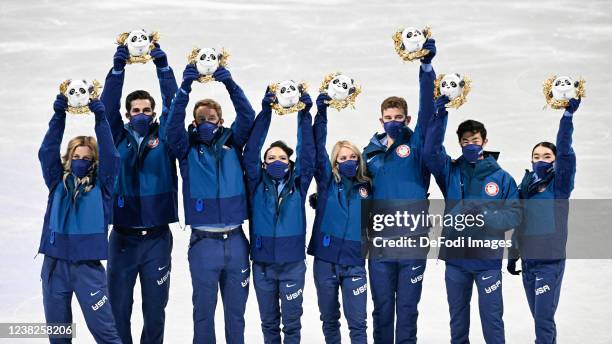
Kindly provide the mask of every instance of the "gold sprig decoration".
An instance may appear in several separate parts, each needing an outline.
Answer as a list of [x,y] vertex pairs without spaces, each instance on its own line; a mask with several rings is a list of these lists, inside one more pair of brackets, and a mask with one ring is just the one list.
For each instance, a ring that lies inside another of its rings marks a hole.
[[[90,88],[89,93],[90,91],[89,99],[91,100],[99,98],[102,85],[98,81],[94,79]],[[80,106],[75,107],[68,105],[66,112],[73,114],[85,114],[90,113],[90,109],[89,109],[88,105]],[[71,79],[67,79],[60,84],[59,89],[60,93],[67,97],[68,97],[68,87],[72,81]]]
[[[130,56],[127,61],[128,64],[140,63],[144,64],[152,60],[152,58],[149,53],[139,56]],[[149,52],[155,48],[154,43],[158,42],[160,38],[159,32],[155,31],[149,34],[150,45],[149,46]],[[127,40],[129,36],[130,32],[123,32],[117,37],[116,42],[119,45],[127,45]]]
[[[231,56],[229,52],[222,48],[219,58],[219,66],[227,67],[229,58]],[[201,49],[196,47],[194,47],[190,53],[187,58],[189,63],[195,65],[197,64],[197,58],[199,53]],[[200,77],[196,80],[201,83],[205,83],[215,81],[214,77],[212,75],[200,75]]]
[[[330,107],[335,109],[339,111],[349,106],[353,109],[355,109],[355,104],[357,96],[362,92],[361,86],[355,85],[354,90],[346,99],[340,100],[332,99],[326,102]],[[336,76],[341,75],[341,72],[333,72],[335,73],[330,73],[325,76],[323,81],[319,89],[320,93],[328,93],[328,88],[331,82]]]
[[[392,36],[394,43],[395,50],[396,52],[404,62],[410,62],[421,58],[429,54],[429,49],[422,49],[417,51],[411,52],[406,51],[402,46],[403,45],[402,38],[402,33],[404,29],[400,27]],[[432,34],[431,27],[427,26],[422,30],[424,35],[426,39],[430,38]]]
[[[467,96],[471,90],[472,81],[467,75],[463,75],[461,79],[465,82],[461,94],[457,97],[446,104],[446,108],[454,108],[456,109],[463,105],[467,100]],[[440,86],[441,82],[445,75],[440,73],[434,82],[434,98],[438,99],[437,98],[441,96]]]
[[[276,114],[281,116],[300,111],[304,109],[305,105],[303,102],[299,101],[291,107],[287,108],[282,107],[277,101],[271,105],[272,109],[275,110]],[[306,93],[308,86],[304,81],[298,84],[300,90],[300,94]],[[280,83],[275,83],[270,85],[269,86],[269,91],[276,94]]]
[[[557,75],[553,75],[547,79],[543,83],[543,93],[545,97],[546,105],[543,107],[549,106],[553,109],[565,109],[569,104],[569,100],[565,99],[559,100],[554,99],[552,92],[553,84],[554,81],[557,77]],[[578,85],[576,88],[576,98],[580,99],[585,96],[585,85],[586,81],[582,78],[578,81]]]

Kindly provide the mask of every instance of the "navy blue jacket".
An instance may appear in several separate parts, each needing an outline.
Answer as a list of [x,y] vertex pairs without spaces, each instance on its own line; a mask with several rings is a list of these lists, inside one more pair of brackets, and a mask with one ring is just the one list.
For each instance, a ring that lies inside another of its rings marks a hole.
[[305,239],[306,227],[305,204],[307,193],[314,171],[315,149],[312,127],[312,117],[308,111],[303,110],[298,113],[298,131],[296,164],[291,166],[290,172],[286,178],[286,183],[279,195],[275,183],[269,175],[264,171],[260,157],[270,124],[272,114],[269,108],[260,112],[255,121],[251,135],[245,148],[244,157],[245,170],[247,178],[250,210],[250,224],[251,254],[253,261],[260,263],[282,263],[299,261],[305,259]]
[[49,123],[49,127],[39,151],[39,158],[45,183],[49,190],[49,194],[40,243],[39,252],[51,257],[72,261],[95,260],[103,260],[108,258],[108,227],[112,212],[112,193],[119,167],[119,155],[114,145],[110,128],[104,115],[95,117],[95,130],[99,151],[99,162],[97,170],[94,176],[94,186],[89,192],[84,192],[82,185],[75,187],[74,178],[71,173],[63,182],[63,167],[60,156],[60,148],[65,126],[66,114],[55,113]]
[[159,80],[162,97],[162,113],[159,119],[159,123],[153,123],[140,146],[132,134],[131,125],[123,123],[121,112],[121,99],[125,75],[124,71],[119,74],[114,74],[112,68],[107,75],[101,99],[106,108],[106,115],[111,127],[115,144],[121,157],[121,167],[114,193],[114,203],[113,224],[125,227],[154,227],[178,221],[177,197],[177,175],[175,158],[170,152],[165,136],[167,121],[167,114],[173,97],[177,89],[177,84],[172,69],[168,68],[163,70],[157,69],[157,75]]
[[187,226],[219,226],[240,224],[248,217],[247,210],[247,201],[242,163],[243,148],[248,138],[254,121],[255,113],[241,88],[231,79],[226,86],[236,111],[236,119],[230,128],[222,127],[216,132],[211,144],[200,143],[197,139],[197,127],[192,125],[185,129],[186,107],[189,101],[189,93],[179,88],[172,103],[166,133],[168,143],[172,152],[179,160],[181,173],[183,181],[183,200]]
[[513,238],[513,243],[517,245],[522,259],[565,259],[568,230],[568,222],[569,198],[574,187],[574,181],[576,170],[576,158],[572,145],[573,124],[571,115],[561,117],[556,143],[557,151],[554,166],[554,171],[547,179],[536,181],[534,172],[526,171],[519,188],[520,197],[523,201],[523,221],[520,227],[516,229]]
[[388,149],[381,141],[387,134],[375,134],[365,148],[363,154],[367,163],[368,171],[373,179],[373,198],[377,200],[410,199],[423,200],[427,198],[430,179],[430,174],[425,165],[422,153],[426,128],[434,112],[434,81],[436,77],[434,70],[425,73],[421,67],[419,74],[420,92],[418,117],[414,132],[407,127],[402,130],[401,134]]
[[514,178],[497,164],[496,159],[492,154],[485,153],[485,158],[473,164],[468,163],[463,157],[453,161],[446,153],[443,143],[447,120],[447,114],[434,116],[429,126],[424,150],[425,160],[429,169],[434,176],[445,198],[445,214],[457,215],[465,213],[466,207],[477,206],[477,214],[484,214],[484,227],[465,228],[462,232],[452,227],[444,227],[442,234],[447,240],[462,237],[466,240],[465,246],[457,248],[441,247],[439,256],[449,263],[475,271],[497,269],[501,268],[503,253],[503,247],[496,249],[467,247],[467,238],[491,240],[503,240],[506,231],[516,228],[521,222],[521,206],[518,197],[518,191]]
[[326,148],[327,126],[327,109],[319,109],[315,118],[313,128],[316,151],[316,168],[314,176],[317,183],[317,205],[313,231],[307,252],[319,259],[336,264],[364,266],[365,261],[361,252],[361,200],[371,198],[371,186],[369,182],[357,182],[342,176],[340,181],[336,180],[332,172],[332,166]]

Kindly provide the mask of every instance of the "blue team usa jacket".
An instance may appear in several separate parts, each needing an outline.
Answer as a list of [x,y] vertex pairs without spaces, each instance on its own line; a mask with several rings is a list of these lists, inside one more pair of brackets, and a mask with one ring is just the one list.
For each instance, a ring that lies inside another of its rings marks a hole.
[[461,247],[453,248],[441,247],[439,257],[452,264],[475,270],[485,270],[501,268],[504,247],[496,249],[467,247],[467,238],[483,240],[503,240],[506,231],[516,228],[521,222],[521,206],[518,197],[518,190],[515,182],[511,175],[500,167],[497,162],[497,154],[486,152],[483,159],[471,164],[462,157],[454,161],[446,153],[443,143],[447,119],[447,115],[440,115],[433,118],[429,126],[424,151],[428,168],[434,176],[445,198],[445,214],[453,215],[470,213],[483,215],[484,226],[471,226],[460,231],[455,227],[443,227],[442,235],[447,239],[466,238],[466,244]]
[[568,222],[569,198],[574,186],[574,179],[576,171],[576,158],[572,145],[572,139],[573,127],[572,116],[562,116],[556,140],[557,152],[553,172],[543,179],[537,180],[534,172],[526,171],[519,188],[520,197],[523,201],[524,211],[522,225],[514,232],[513,243],[517,245],[522,259],[526,260],[533,259],[539,260],[546,259],[565,259],[568,230]]
[[95,129],[99,150],[99,162],[97,170],[94,176],[94,186],[89,192],[84,192],[83,184],[75,188],[75,177],[71,174],[63,181],[63,168],[60,157],[60,148],[65,125],[65,114],[55,113],[49,124],[49,127],[39,151],[39,157],[45,182],[49,190],[49,194],[39,249],[39,253],[52,257],[72,261],[97,260],[107,259],[108,245],[107,234],[112,212],[112,193],[119,167],[119,155],[114,145],[109,124],[103,115],[96,119]]
[[[426,73],[421,66],[419,77],[420,88],[418,117],[414,132],[407,127],[403,128],[400,135],[388,149],[386,145],[387,139],[386,134],[375,134],[364,149],[363,156],[366,160],[369,174],[372,176],[373,200],[415,200],[422,201],[427,199],[430,180],[430,173],[427,169],[422,152],[428,124],[434,113],[434,83],[436,76],[433,68]],[[410,233],[404,234],[417,235],[427,232],[427,228],[418,228]],[[427,208],[425,202],[420,202],[422,210],[426,211]]]
[[172,69],[168,68],[163,70],[157,69],[158,78],[162,95],[162,112],[158,123],[151,124],[148,132],[140,145],[133,135],[130,125],[123,123],[121,113],[121,98],[125,72],[115,74],[112,69],[107,75],[101,99],[106,108],[107,118],[111,126],[114,141],[121,157],[121,165],[117,183],[114,192],[115,196],[113,204],[114,213],[113,224],[125,227],[154,227],[178,221],[177,197],[177,175],[175,157],[171,154],[165,136],[169,108],[177,88],[177,84]]
[[317,183],[317,192],[318,198],[313,231],[307,252],[317,258],[331,263],[356,266],[362,266],[366,263],[361,252],[361,201],[365,199],[371,199],[371,188],[370,183],[360,183],[341,176],[341,181],[336,181],[332,172],[332,168],[326,148],[327,126],[327,116],[325,110],[317,113],[313,126],[313,130],[316,149],[316,168],[314,176]]
[[260,158],[262,149],[270,124],[272,114],[270,108],[266,108],[258,115],[244,153],[245,172],[246,172],[251,215],[250,226],[251,255],[254,262],[261,263],[282,263],[299,261],[305,259],[305,236],[306,228],[305,205],[308,190],[314,171],[315,148],[312,130],[312,117],[308,111],[303,110],[298,113],[298,126],[297,153],[295,165],[290,168],[289,174],[285,177],[284,186],[279,195],[277,185],[263,168]]
[[180,88],[176,94],[171,106],[166,135],[171,150],[178,159],[183,180],[183,198],[186,221],[186,225],[197,226],[212,226],[239,225],[248,217],[247,210],[247,201],[242,164],[242,152],[249,135],[255,116],[254,111],[240,87],[232,81],[227,88],[236,112],[236,119],[230,128],[223,127],[218,130],[210,144],[201,143],[197,139],[197,126],[191,125],[185,130],[186,107],[189,101],[188,93]]

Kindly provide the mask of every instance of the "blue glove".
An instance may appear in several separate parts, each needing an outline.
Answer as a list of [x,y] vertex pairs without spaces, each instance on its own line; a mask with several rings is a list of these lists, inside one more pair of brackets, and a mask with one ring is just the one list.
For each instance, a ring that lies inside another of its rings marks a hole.
[[213,74],[214,79],[219,82],[226,84],[228,82],[232,80],[232,76],[230,72],[225,67],[221,66],[219,66],[215,72]]
[[56,99],[53,104],[53,108],[55,113],[57,114],[64,115],[66,114],[66,110],[68,106],[68,102],[66,96],[60,93],[56,97]]
[[276,102],[276,98],[275,93],[271,92],[269,88],[267,88],[263,99],[262,100],[262,110],[270,110],[272,105]]
[[573,99],[569,99],[569,103],[567,107],[566,106],[566,111],[571,114],[575,114],[574,113],[578,108],[581,102],[581,99],[571,98]]
[[329,105],[325,102],[332,100],[331,99],[327,93],[320,93],[317,98],[316,101],[317,108],[320,110],[326,110]]
[[517,270],[516,267],[518,260],[518,258],[510,258],[509,260],[508,258],[507,269],[507,270],[510,274],[515,275],[519,275],[521,272],[521,270]]
[[88,105],[90,110],[95,114],[96,120],[99,120],[104,118],[105,108],[104,104],[98,99],[94,99],[90,101]]
[[200,75],[195,65],[191,64],[188,64],[185,69],[183,73],[183,80],[181,85],[181,89],[188,93],[191,92],[191,86],[193,82],[194,81],[199,78]]
[[153,59],[153,61],[157,68],[160,69],[168,67],[168,61],[166,53],[161,49],[159,44],[158,43],[154,43],[155,48],[151,50],[150,55]]
[[127,63],[127,59],[129,58],[129,52],[127,47],[123,45],[119,45],[117,48],[113,58],[113,70],[117,72],[119,72],[123,71]]
[[423,49],[425,49],[429,50],[429,53],[421,59],[421,62],[425,64],[431,64],[432,60],[435,56],[437,51],[435,43],[435,39],[429,38],[431,39],[427,39],[423,46]]
[[444,115],[448,115],[448,110],[447,112],[446,104],[450,102],[449,98],[448,97],[444,95],[437,98],[434,103],[434,107],[437,115],[440,116]]
[[308,112],[311,108],[313,104],[313,103],[308,93],[305,92],[300,96],[299,101],[300,101],[305,104],[305,109],[304,107],[303,111]]

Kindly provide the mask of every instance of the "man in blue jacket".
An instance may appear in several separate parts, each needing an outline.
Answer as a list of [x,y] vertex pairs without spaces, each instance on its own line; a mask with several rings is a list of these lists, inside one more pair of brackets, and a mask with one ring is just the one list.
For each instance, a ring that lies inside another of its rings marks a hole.
[[[381,201],[406,200],[426,201],[428,194],[430,175],[423,161],[422,151],[426,126],[433,113],[433,95],[435,75],[431,62],[436,53],[435,41],[429,38],[423,47],[431,52],[422,59],[419,78],[420,86],[419,113],[414,132],[407,127],[412,117],[408,115],[406,100],[398,97],[390,97],[384,100],[381,106],[381,116],[380,121],[386,133],[374,135],[363,153],[369,172],[372,177],[373,199]],[[394,337],[397,343],[416,343],[418,308],[422,287],[422,279],[426,264],[426,252],[414,252],[413,259],[399,259],[381,256],[370,257],[368,267],[370,278],[370,284],[374,306],[373,314],[375,343],[394,343]],[[415,232],[407,235],[423,235],[423,232]],[[395,313],[398,321],[394,324]]]
[[195,65],[187,65],[183,75],[183,81],[173,100],[168,121],[167,140],[173,153],[179,160],[183,184],[183,197],[186,222],[192,229],[188,255],[193,291],[194,343],[215,343],[214,317],[218,291],[220,287],[225,313],[225,338],[227,343],[244,343],[244,317],[249,285],[249,245],[242,229],[242,223],[247,217],[247,201],[242,164],[243,147],[248,139],[254,120],[255,113],[241,88],[236,83],[227,69],[219,67],[212,76],[226,87],[236,111],[236,119],[230,128],[223,126],[224,118],[220,105],[215,100],[205,99],[196,103],[193,110],[193,123],[185,130],[186,109],[193,81],[200,77]]
[[121,157],[120,171],[114,193],[113,210],[113,230],[110,237],[108,272],[109,294],[119,333],[123,343],[132,343],[130,322],[136,278],[140,276],[144,325],[141,337],[142,343],[163,343],[165,310],[168,301],[171,265],[172,236],[168,224],[178,221],[177,200],[177,176],[175,159],[168,148],[165,138],[167,112],[177,87],[173,72],[168,63],[166,55],[157,44],[151,52],[159,81],[163,101],[161,116],[157,117],[154,98],[145,90],[136,90],[126,97],[125,104],[128,123],[124,124],[121,115],[121,99],[125,73],[125,67],[129,54],[126,46],[119,46],[114,56],[113,67],[107,75],[101,99],[107,109],[106,115],[110,124],[115,144]]
[[445,107],[449,100],[445,95],[435,101],[436,114],[430,122],[425,140],[424,155],[427,166],[435,178],[445,198],[445,214],[453,215],[458,219],[470,215],[481,221],[471,221],[475,224],[467,228],[459,227],[444,227],[442,236],[448,239],[464,238],[465,242],[459,247],[440,247],[440,258],[446,261],[445,281],[451,321],[451,343],[469,343],[470,302],[474,283],[476,283],[479,296],[479,309],[485,343],[504,343],[503,307],[501,277],[501,267],[504,247],[470,247],[471,239],[498,243],[504,240],[504,233],[520,224],[521,212],[517,186],[513,178],[496,163],[498,154],[484,151],[487,140],[487,131],[482,123],[472,120],[467,120],[460,124],[457,133],[463,154],[460,158],[453,160],[446,154],[443,144],[448,112]]

